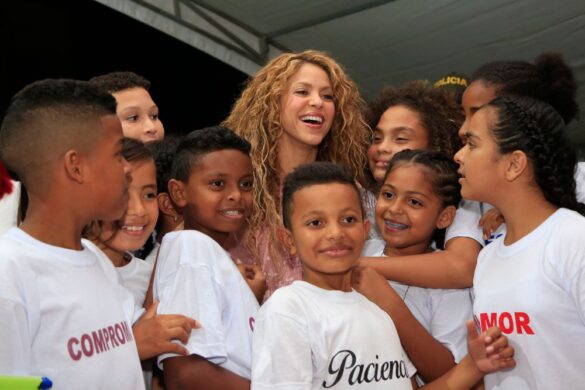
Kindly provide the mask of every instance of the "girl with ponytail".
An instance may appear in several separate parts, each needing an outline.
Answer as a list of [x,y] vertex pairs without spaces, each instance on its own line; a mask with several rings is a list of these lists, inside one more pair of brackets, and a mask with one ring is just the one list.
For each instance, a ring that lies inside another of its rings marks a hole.
[[517,97],[505,97],[496,99],[480,108],[470,119],[464,134],[467,144],[454,156],[460,167],[462,194],[464,198],[491,204],[501,212],[508,226],[505,235],[482,250],[479,255],[474,276],[474,315],[479,326],[484,329],[497,324],[515,347],[517,367],[512,370],[486,375],[485,382],[487,389],[501,389],[570,388],[583,379],[581,362],[585,361],[585,344],[577,340],[585,340],[585,231],[584,206],[576,200],[574,172],[577,157],[567,137],[563,118],[551,105],[539,100]]

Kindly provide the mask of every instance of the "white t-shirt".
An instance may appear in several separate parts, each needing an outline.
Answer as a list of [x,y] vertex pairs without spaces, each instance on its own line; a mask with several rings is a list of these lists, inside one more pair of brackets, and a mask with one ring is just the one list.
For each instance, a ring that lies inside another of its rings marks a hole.
[[[483,230],[479,225],[479,221],[485,212],[494,207],[489,204],[475,201],[462,200],[457,210],[453,223],[447,228],[445,242],[446,244],[451,238],[462,237],[472,238],[477,241],[482,247],[488,245],[496,239],[505,236],[506,231],[506,227],[505,223],[500,225],[496,230],[487,240],[483,240]],[[582,203],[585,203],[585,162],[579,162],[576,167],[575,171],[576,193],[577,200]]]
[[256,323],[254,338],[254,352],[252,374],[252,389],[319,389],[323,387],[337,389],[359,388],[376,389],[412,389],[410,378],[416,371],[403,350],[394,325],[389,316],[357,291],[347,292],[325,290],[303,281],[295,281],[291,285],[278,289],[261,308]]
[[132,259],[127,264],[122,267],[115,267],[121,280],[121,284],[129,290],[133,294],[136,306],[142,309],[153,268],[153,266],[144,260],[132,256]]
[[138,354],[131,327],[134,304],[131,294],[119,284],[115,269],[107,257],[89,241],[82,240],[83,250],[78,251],[52,246],[39,241],[17,228],[12,228],[0,238],[0,373],[12,375],[47,376],[52,380],[56,389],[144,389],[144,384]]
[[[248,379],[250,378],[252,354],[252,336],[255,317],[259,308],[258,302],[227,252],[211,238],[195,230],[185,230],[166,234],[161,245],[155,276],[153,293],[155,299],[161,300],[157,311],[162,314],[181,314],[194,318],[202,324],[202,328],[193,330],[185,346],[190,354],[196,354],[235,373]],[[158,357],[159,367],[165,358],[178,355],[166,354]]]
[[[431,335],[451,352],[457,363],[467,354],[467,336],[466,321],[473,319],[471,289],[434,289],[411,286],[391,281],[391,285],[418,321]],[[385,242],[368,240],[364,248],[364,256],[383,257]],[[387,261],[392,261],[389,257]]]
[[7,231],[12,227],[16,226],[18,208],[20,196],[20,182],[12,181],[13,186],[13,190],[10,194],[6,195],[0,199],[0,235]]
[[153,267],[154,267],[158,254],[160,247],[160,243],[156,242],[155,242],[154,246],[151,252],[145,257],[144,261],[145,261],[151,265]]
[[584,382],[585,343],[585,217],[566,209],[559,209],[536,229],[512,245],[506,246],[501,237],[480,252],[474,278],[474,313],[483,330],[497,324],[515,349],[516,368],[488,375],[485,379],[486,389],[560,389],[579,388]]

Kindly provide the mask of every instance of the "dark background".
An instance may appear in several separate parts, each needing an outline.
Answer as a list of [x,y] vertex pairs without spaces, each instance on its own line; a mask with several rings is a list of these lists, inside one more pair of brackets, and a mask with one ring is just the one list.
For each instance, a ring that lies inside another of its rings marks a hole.
[[0,116],[3,116],[11,96],[30,82],[45,78],[72,78],[86,80],[97,75],[114,71],[130,70],[137,73],[152,81],[151,94],[160,109],[161,117],[167,133],[184,133],[203,127],[217,124],[227,116],[247,77],[245,74],[186,44],[112,9],[90,0],[11,0],[0,2]]

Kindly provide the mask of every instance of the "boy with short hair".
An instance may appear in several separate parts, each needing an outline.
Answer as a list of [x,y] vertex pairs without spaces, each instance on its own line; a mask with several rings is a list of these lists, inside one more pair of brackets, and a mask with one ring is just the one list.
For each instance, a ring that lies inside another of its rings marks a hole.
[[101,251],[88,241],[81,239],[82,229],[93,220],[114,220],[120,218],[127,204],[128,165],[121,155],[122,130],[115,112],[115,99],[85,82],[70,80],[45,80],[30,84],[13,97],[0,130],[0,157],[21,179],[28,192],[29,208],[20,228],[12,228],[0,238],[0,368],[2,374],[48,376],[58,388],[111,388],[140,389],[144,387],[137,350],[131,326],[134,302],[130,293],[118,284],[116,271]]
[[121,122],[123,131],[126,137],[138,139],[145,143],[162,139],[164,136],[164,128],[159,116],[159,109],[153,100],[149,92],[151,84],[147,79],[135,73],[127,71],[113,72],[91,78],[89,82],[113,95],[117,102],[117,106],[116,113]]
[[[277,290],[261,309],[256,320],[253,349],[252,389],[285,388],[289,389],[348,388],[355,386],[371,389],[410,389],[417,384],[413,379],[415,369],[403,350],[394,325],[390,317],[377,306],[352,288],[352,277],[369,229],[369,221],[365,219],[359,191],[352,176],[342,168],[331,163],[319,162],[297,167],[285,180],[283,190],[283,220],[286,229],[280,230],[280,238],[303,262],[303,280]],[[428,389],[470,389],[486,372],[513,366],[512,351],[506,340],[495,327],[479,337],[472,322],[468,325],[470,354],[456,367],[440,378],[428,385]],[[382,288],[388,288],[387,282],[380,277]]]
[[177,313],[197,318],[202,327],[191,335],[185,346],[191,356],[162,355],[157,359],[163,370],[167,388],[249,389],[252,352],[252,335],[254,319],[259,306],[257,300],[228,253],[235,234],[241,231],[252,208],[252,164],[249,156],[250,144],[227,128],[212,127],[191,132],[180,144],[173,162],[169,191],[173,201],[183,214],[185,230],[167,233],[162,241],[156,266],[153,290],[154,298],[160,300],[159,313]]

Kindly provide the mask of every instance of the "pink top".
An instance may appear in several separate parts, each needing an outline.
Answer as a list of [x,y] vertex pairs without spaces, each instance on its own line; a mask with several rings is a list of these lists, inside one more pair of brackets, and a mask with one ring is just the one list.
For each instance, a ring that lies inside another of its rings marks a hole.
[[[266,279],[267,289],[263,299],[264,303],[276,289],[291,284],[293,281],[302,279],[302,265],[298,257],[291,255],[287,250],[283,261],[280,274],[273,260],[269,250],[271,246],[269,243],[269,228],[264,228],[257,236],[257,244],[259,249],[260,265]],[[231,256],[234,261],[239,260],[246,264],[254,264],[254,259],[252,255],[246,247],[241,242],[236,246],[229,250]]]
[[293,255],[287,250],[285,251],[280,272],[278,272],[278,269],[270,254],[269,229],[265,228],[260,235],[259,240],[261,267],[266,279],[267,286],[267,290],[264,297],[264,302],[271,296],[274,291],[281,287],[291,284],[293,281],[302,279],[302,264],[299,258]]

